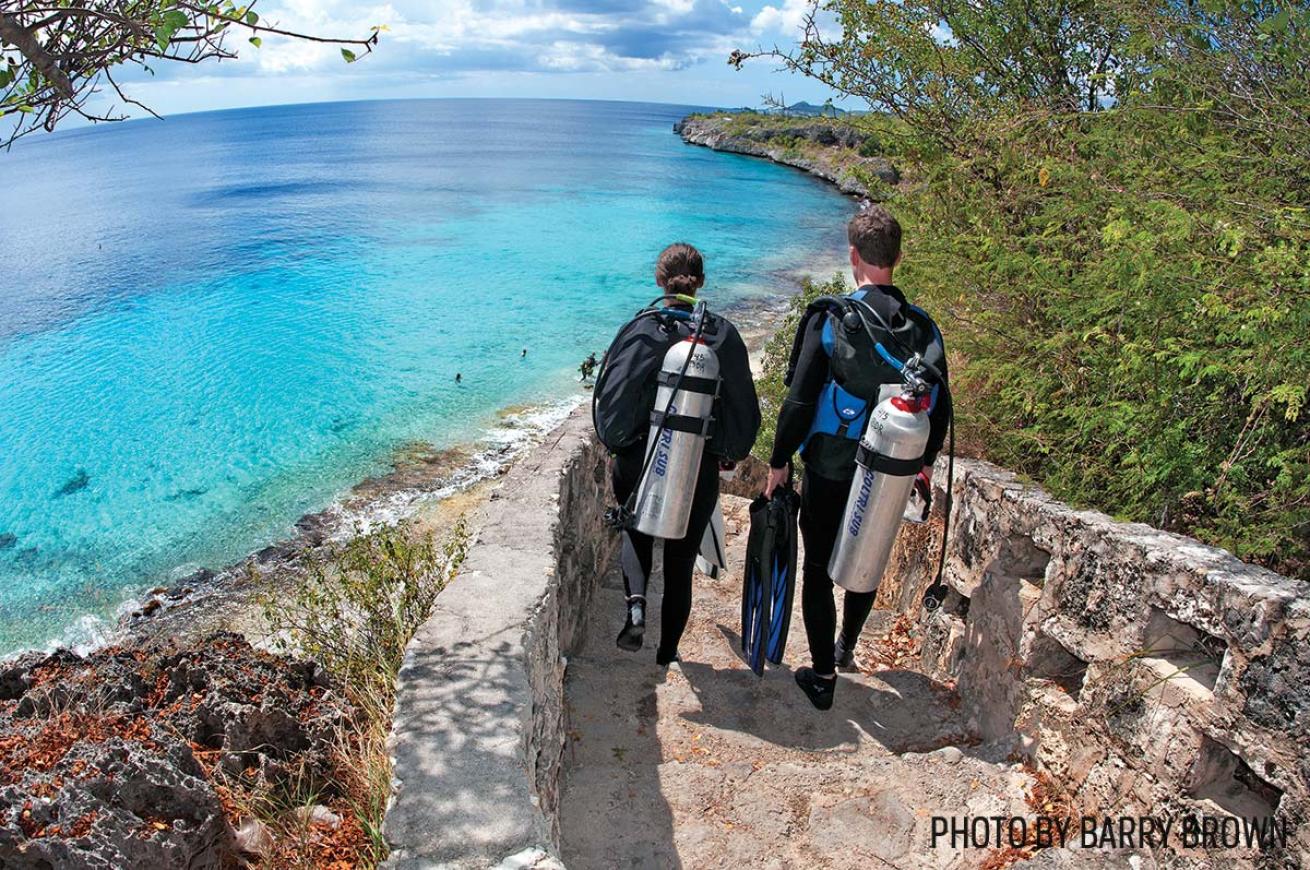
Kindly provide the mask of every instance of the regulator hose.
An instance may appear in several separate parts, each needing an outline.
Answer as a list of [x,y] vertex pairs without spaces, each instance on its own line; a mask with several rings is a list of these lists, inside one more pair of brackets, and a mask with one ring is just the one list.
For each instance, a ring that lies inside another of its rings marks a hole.
[[954,441],[953,414],[948,424],[948,451],[947,480],[945,490],[944,520],[938,568],[933,583],[925,592],[922,600],[923,606],[930,614],[940,608],[948,590],[943,581],[947,552],[950,520],[953,503],[953,479]]

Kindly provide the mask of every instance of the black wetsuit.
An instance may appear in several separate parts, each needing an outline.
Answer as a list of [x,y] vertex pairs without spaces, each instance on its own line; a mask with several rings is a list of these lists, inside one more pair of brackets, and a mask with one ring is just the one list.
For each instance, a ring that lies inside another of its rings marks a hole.
[[[834,672],[836,609],[833,595],[834,583],[827,570],[855,472],[856,439],[819,433],[809,436],[816,416],[818,398],[831,376],[829,356],[822,343],[824,317],[810,318],[787,398],[779,414],[770,466],[783,469],[803,443],[802,457],[806,464],[799,524],[804,543],[802,611],[815,672],[826,675]],[[931,466],[944,443],[952,410],[949,384],[943,383],[930,413],[930,433],[923,464]],[[871,610],[876,592],[856,593],[846,591],[843,604],[842,636],[847,650],[852,648]],[[907,302],[900,290],[890,285],[863,286],[864,299],[889,322],[898,321]],[[945,360],[938,366],[947,377]]]
[[[715,419],[702,459],[694,493],[687,535],[682,539],[664,541],[664,594],[661,609],[661,628],[657,660],[667,662],[674,658],[689,617],[692,601],[692,577],[703,534],[711,519],[719,493],[719,462],[737,462],[748,456],[760,426],[760,413],[746,346],[732,323],[719,316],[713,333],[705,340],[719,361],[721,384],[713,412]],[[627,596],[645,596],[653,560],[654,539],[636,530],[625,531],[621,560]],[[610,477],[618,504],[625,504],[639,481],[645,455],[649,424],[643,421],[639,440],[614,454]],[[661,361],[670,341],[667,335],[662,336],[657,318],[648,318],[628,334],[629,340],[611,351],[616,357],[630,353],[657,355]],[[658,364],[649,373],[648,393],[653,401]],[[648,402],[641,411],[642,420],[647,422],[651,408]],[[627,359],[607,359],[606,365],[623,365]],[[689,306],[675,306],[676,310],[691,311]]]

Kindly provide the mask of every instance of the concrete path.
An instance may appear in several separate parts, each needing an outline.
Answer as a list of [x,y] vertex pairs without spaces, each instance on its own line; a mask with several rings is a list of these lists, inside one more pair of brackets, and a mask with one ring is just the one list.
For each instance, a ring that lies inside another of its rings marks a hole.
[[666,670],[655,665],[660,584],[657,576],[646,647],[636,654],[621,652],[613,643],[622,621],[622,580],[614,571],[596,596],[584,650],[567,665],[567,697],[570,721],[561,806],[562,857],[570,870],[593,868],[853,868],[978,867],[991,856],[991,851],[930,848],[932,816],[1033,815],[1024,802],[1032,781],[1020,767],[992,757],[962,718],[955,692],[908,668],[876,669],[871,663],[887,658],[874,641],[874,619],[858,654],[866,672],[841,677],[832,711],[815,711],[793,682],[793,669],[809,662],[798,595],[784,664],[757,678],[738,655],[740,573],[748,523],[745,499],[723,497],[732,566],[717,582],[698,575],[691,623],[681,644],[682,665]]

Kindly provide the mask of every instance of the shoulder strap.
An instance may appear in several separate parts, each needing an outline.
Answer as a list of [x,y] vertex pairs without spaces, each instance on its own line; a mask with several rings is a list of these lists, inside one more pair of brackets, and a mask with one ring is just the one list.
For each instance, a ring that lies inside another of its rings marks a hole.
[[845,311],[851,300],[844,297],[822,296],[809,303],[804,312],[798,325],[789,357],[787,369],[784,378],[784,386],[790,386],[798,363],[806,331],[812,318],[821,314],[831,314],[839,317]]
[[911,316],[930,331],[934,338],[934,342],[939,346],[941,355],[944,356],[944,340],[940,329],[928,313],[918,306],[912,305],[908,305],[907,310]]
[[[873,331],[875,324],[886,334],[896,353],[901,354],[907,359],[918,354],[926,364],[930,381],[941,382],[941,375],[935,364],[944,358],[944,348],[940,332],[935,323],[923,310],[912,305],[905,305],[904,310],[905,325],[899,329],[889,322],[870,304],[862,300],[851,300],[851,309],[857,313],[860,323],[875,345],[875,349],[894,367],[899,368],[896,360],[888,359],[887,354],[890,349],[884,347]],[[908,331],[909,321],[913,321],[928,328],[933,338],[928,347],[914,348],[906,343],[902,333]]]
[[946,357],[943,337],[939,327],[927,312],[917,306],[909,305],[907,311],[910,318],[915,320],[933,337],[928,345],[921,352],[922,358],[935,369]]

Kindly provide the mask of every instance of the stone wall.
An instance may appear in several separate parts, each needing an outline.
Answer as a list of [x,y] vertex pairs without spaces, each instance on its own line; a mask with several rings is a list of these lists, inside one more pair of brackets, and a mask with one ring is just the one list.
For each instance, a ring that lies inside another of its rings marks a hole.
[[[1262,858],[1254,849],[1223,850],[1226,866],[1310,866],[1310,586],[1241,562],[1223,551],[1140,524],[1119,523],[1100,513],[1075,510],[992,465],[974,461],[958,461],[946,576],[950,591],[941,610],[925,616],[921,627],[923,668],[938,679],[954,681],[984,739],[1003,743],[1051,774],[1081,814],[1273,817],[1285,822],[1292,841]],[[915,614],[936,569],[941,522],[935,526],[906,527],[879,592],[878,606]],[[938,486],[945,478],[944,459],[937,469]]]
[[567,655],[579,642],[588,600],[613,556],[617,538],[602,527],[602,512],[609,500],[605,454],[591,436],[590,421],[583,408],[511,470],[472,521],[475,537],[460,573],[439,598],[433,614],[411,642],[401,674],[392,741],[394,793],[383,830],[392,853],[387,866],[472,868],[541,866],[552,863],[558,840],[558,775],[564,741],[563,681]]

